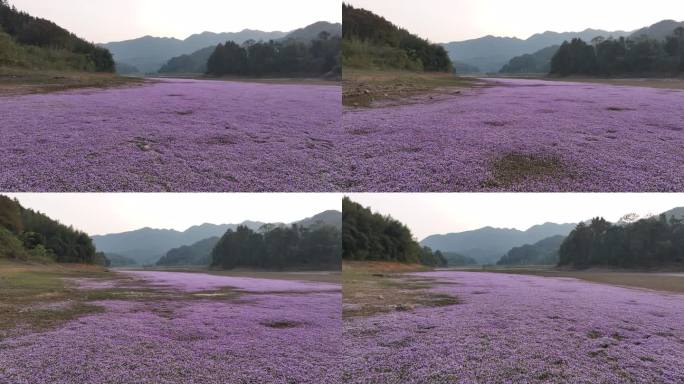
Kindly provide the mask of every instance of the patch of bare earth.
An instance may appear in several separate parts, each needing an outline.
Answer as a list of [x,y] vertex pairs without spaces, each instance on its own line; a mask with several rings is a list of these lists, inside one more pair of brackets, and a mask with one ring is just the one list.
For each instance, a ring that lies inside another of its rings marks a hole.
[[574,177],[574,173],[570,167],[562,162],[560,158],[550,155],[541,155],[514,153],[510,153],[493,160],[490,166],[491,174],[490,178],[484,184],[489,187],[508,187],[531,181],[554,179],[558,180],[569,177]]
[[436,307],[454,305],[461,303],[458,297],[432,290],[443,283],[436,279],[416,277],[399,272],[404,268],[397,267],[394,263],[386,263],[387,269],[382,269],[382,263],[371,263],[364,267],[364,263],[355,263],[351,266],[344,266],[342,277],[343,283],[343,317],[370,316],[381,313],[412,311],[416,308],[423,307]]
[[464,91],[484,87],[487,83],[478,79],[457,77],[450,73],[439,73],[392,71],[348,70],[343,73],[343,105],[350,107],[373,107],[374,103],[382,101],[402,104],[414,102],[414,98],[421,96],[427,96],[427,98],[421,98],[420,103],[445,96],[461,96]]

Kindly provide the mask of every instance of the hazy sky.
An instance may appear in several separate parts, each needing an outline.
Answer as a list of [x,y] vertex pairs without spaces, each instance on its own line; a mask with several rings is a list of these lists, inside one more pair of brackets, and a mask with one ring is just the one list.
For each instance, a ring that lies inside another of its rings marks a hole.
[[342,195],[336,194],[241,194],[237,193],[223,194],[110,194],[98,193],[96,194],[7,194],[13,198],[17,198],[23,206],[37,210],[67,225],[71,225],[91,235],[114,233],[146,227],[183,230],[191,226],[205,223],[226,224],[240,223],[246,220],[289,223],[309,217],[326,210],[341,210]]
[[547,222],[566,223],[574,223],[586,220],[596,216],[602,216],[610,221],[616,221],[627,213],[648,214],[659,214],[672,208],[684,206],[684,194],[563,194],[559,193],[533,194],[352,194],[349,198],[365,206],[370,206],[373,211],[390,215],[406,224],[420,241],[430,235],[470,230],[488,226],[525,230],[534,225]]
[[184,39],[193,34],[205,31],[218,32],[236,32],[247,28],[268,31],[289,31],[306,26],[317,21],[341,22],[341,0],[335,0],[201,0],[186,1],[176,0],[9,0],[10,4],[35,16],[51,20],[81,37],[97,43],[125,40],[150,35],[161,37],[173,37]]
[[488,35],[516,37],[525,39],[534,34],[550,30],[558,32],[574,32],[590,28],[614,31],[619,30],[632,31],[655,23],[664,19],[684,20],[684,5],[681,0],[652,0],[645,3],[622,0],[576,0],[569,2],[562,2],[543,0],[397,0],[344,0],[349,4],[370,10],[422,37],[441,43],[476,38]]

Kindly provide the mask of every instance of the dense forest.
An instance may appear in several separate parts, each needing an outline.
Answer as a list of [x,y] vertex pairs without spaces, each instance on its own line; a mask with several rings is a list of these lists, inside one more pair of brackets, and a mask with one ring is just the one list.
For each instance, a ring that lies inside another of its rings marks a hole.
[[407,226],[391,217],[372,212],[369,208],[365,208],[346,197],[343,200],[343,220],[342,237],[343,249],[342,258],[349,260],[369,260],[390,261],[406,263],[418,263],[433,266],[446,266],[447,262],[442,253],[438,251],[433,253],[429,247],[422,247],[415,241],[411,232]]
[[453,65],[446,51],[442,46],[432,43],[398,27],[387,20],[367,10],[356,8],[347,4],[343,4],[343,65],[347,68],[362,68],[383,69],[387,68],[407,70],[424,71],[449,72],[453,71]]
[[576,74],[585,75],[633,75],[637,76],[650,75],[672,75],[684,72],[684,27],[678,27],[673,33],[664,40],[651,39],[646,36],[631,38],[622,37],[618,39],[598,37],[587,43],[580,39],[574,39],[569,42],[564,42],[552,59],[550,73],[563,76]]
[[601,218],[594,218],[589,224],[581,223],[570,234],[561,246],[559,265],[581,268],[596,266],[602,266],[628,268],[651,268],[684,264],[684,223],[673,216],[660,215],[659,217],[644,219],[628,224],[620,225],[612,224]]
[[565,238],[564,236],[557,235],[542,240],[534,244],[527,244],[513,248],[497,262],[497,265],[556,265],[559,260],[559,249]]
[[114,61],[109,51],[94,44],[81,39],[50,21],[34,17],[11,6],[6,0],[0,0],[0,65],[15,66],[42,69],[68,69],[85,71],[114,72]]
[[265,225],[259,231],[255,231],[245,226],[240,226],[235,230],[230,229],[221,238],[211,252],[211,266],[225,269],[244,268],[275,269],[319,269],[340,270],[341,234],[339,229],[333,226],[325,225],[319,225],[308,227],[294,224],[289,227],[285,226]]
[[[310,41],[292,40],[260,42],[248,41],[241,45],[231,41],[218,45],[210,56],[206,64],[206,73],[215,76],[282,76],[314,77],[325,76],[341,76],[340,57],[341,53],[341,38],[337,36],[331,36],[329,32],[324,31],[319,34],[318,38]],[[192,59],[185,58],[176,63],[168,63],[175,66],[185,64],[180,61]],[[174,68],[163,68],[168,72]]]
[[202,265],[211,265],[211,255],[214,248],[219,241],[219,237],[211,237],[197,242],[191,245],[187,245],[172,249],[157,261],[156,266]]
[[50,261],[65,263],[96,263],[105,264],[106,260],[103,255],[97,253],[90,237],[86,234],[51,219],[45,215],[23,207],[16,201],[0,194],[0,258],[17,260]]

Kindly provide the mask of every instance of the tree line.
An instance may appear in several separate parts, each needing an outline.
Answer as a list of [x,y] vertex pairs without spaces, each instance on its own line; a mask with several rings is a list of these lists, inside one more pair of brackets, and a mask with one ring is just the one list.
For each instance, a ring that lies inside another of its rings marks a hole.
[[85,233],[60,223],[39,212],[22,207],[17,200],[13,200],[8,197],[0,195],[0,258],[23,260],[52,261],[63,263],[93,263],[106,264],[106,260],[102,254],[97,253],[90,237]]
[[288,227],[284,226],[265,225],[259,231],[255,231],[245,226],[240,226],[235,230],[230,229],[221,237],[211,252],[211,266],[224,269],[245,268],[280,269],[328,269],[337,270],[341,268],[340,259],[342,248],[340,230],[334,226],[324,225],[317,225],[309,227],[294,224]]
[[639,267],[646,268],[675,265],[684,263],[684,223],[673,216],[668,217],[664,214],[657,217],[643,219],[627,225],[619,225],[613,224],[600,217],[594,218],[589,224],[581,223],[575,228],[561,245],[559,254],[560,258],[559,266],[570,266],[578,268],[585,268],[595,266],[605,266],[627,268],[634,268]]
[[10,6],[7,0],[0,0],[0,29],[13,38],[16,43],[53,50],[63,50],[84,57],[91,65],[92,70],[100,72],[114,72],[115,66],[111,53],[106,49],[97,46],[80,38],[50,21],[32,16],[27,13],[17,10],[15,6]]
[[563,43],[551,60],[551,74],[564,76],[576,74],[585,75],[622,75],[626,74],[639,75],[659,74],[664,75],[671,75],[684,72],[684,28],[679,27],[663,41],[649,38],[645,36],[637,38],[627,38],[621,37],[617,39],[597,37],[589,44],[578,38]]
[[343,200],[343,218],[342,241],[343,247],[342,258],[348,260],[368,260],[389,261],[405,263],[418,263],[431,266],[447,266],[447,261],[440,251],[433,252],[429,247],[421,247],[419,243],[415,241],[409,228],[402,223],[390,217],[375,213],[346,197]]
[[217,45],[207,62],[207,74],[215,76],[231,75],[236,76],[252,76],[256,77],[267,76],[337,76],[341,75],[340,55],[341,47],[341,38],[324,31],[319,34],[317,39],[307,42],[296,40],[257,42],[250,40],[241,45],[231,41]]
[[446,51],[442,46],[432,43],[398,27],[386,19],[366,10],[343,3],[343,38],[344,42],[343,51],[343,61],[345,66],[356,67],[383,67],[426,71],[445,72],[453,72],[453,65]]

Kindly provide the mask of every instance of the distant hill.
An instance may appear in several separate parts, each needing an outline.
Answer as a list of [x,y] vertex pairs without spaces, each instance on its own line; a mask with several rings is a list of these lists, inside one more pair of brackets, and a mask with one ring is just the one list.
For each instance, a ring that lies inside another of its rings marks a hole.
[[[205,73],[207,70],[207,62],[216,49],[217,43],[214,43],[191,53],[178,56],[172,58],[159,69],[159,73],[166,74],[174,74]],[[305,41],[310,41],[318,38],[321,32],[328,32],[330,36],[341,36],[342,25],[321,21],[300,29],[298,29],[276,40],[284,41],[288,40]],[[227,41],[222,41],[219,43],[224,43]]]
[[499,72],[503,74],[514,74],[537,73],[541,73],[545,74],[550,72],[551,66],[551,60],[561,46],[555,45],[540,50],[532,54],[525,54],[521,56],[517,56],[511,59],[508,64],[504,65]]
[[447,265],[452,267],[463,266],[469,266],[476,265],[479,263],[471,257],[465,256],[461,254],[457,253],[449,252],[444,252],[443,255],[447,262]]
[[110,262],[110,267],[126,267],[135,266],[139,264],[133,259],[122,255],[111,253],[106,253],[105,256]]
[[136,67],[144,73],[155,73],[166,63],[171,59],[178,56],[190,54],[204,48],[228,41],[234,41],[240,45],[248,40],[264,40],[279,39],[285,37],[287,33],[278,31],[272,32],[266,32],[246,29],[235,33],[219,33],[205,32],[191,36],[184,40],[146,36],[131,40],[101,44],[112,53],[116,62]]
[[182,55],[171,59],[159,69],[159,73],[165,74],[178,73],[206,73],[207,69],[207,63],[210,56],[214,53],[216,46],[210,46],[194,52],[188,55]]
[[658,40],[663,40],[672,35],[674,30],[679,27],[684,27],[684,22],[679,22],[672,20],[664,20],[648,27],[643,28],[634,32],[629,36],[633,39],[637,39],[643,36],[647,36],[648,38]]
[[218,237],[212,237],[198,241],[190,246],[185,245],[178,248],[171,249],[162,257],[156,262],[156,266],[171,266],[194,265],[209,265],[211,262],[211,253],[218,242],[220,238]]
[[135,66],[123,63],[117,63],[119,62],[115,63],[115,69],[117,74],[124,75],[141,74],[142,72],[136,67]]
[[531,54],[548,47],[560,44],[567,40],[578,37],[586,41],[590,41],[597,36],[614,37],[628,36],[630,32],[587,29],[581,32],[571,32],[559,33],[549,31],[534,35],[525,40],[517,38],[488,36],[480,38],[443,44],[452,60],[459,61],[472,66],[478,67],[481,71],[489,73],[497,72],[513,58],[525,54]]
[[114,72],[114,62],[110,52],[87,41],[82,39],[51,21],[32,16],[9,5],[6,0],[0,0],[0,65],[33,69],[66,70],[97,72]]
[[454,68],[457,74],[477,74],[482,72],[478,67],[456,60],[452,60],[453,62]]
[[320,21],[305,27],[295,30],[287,34],[283,39],[290,40],[310,41],[319,37],[321,32],[327,32],[331,36],[342,36],[342,24],[338,23],[331,23],[323,21]]
[[677,207],[662,213],[663,214],[667,217],[673,217],[677,219],[684,219],[684,207]]
[[446,253],[451,252],[458,253],[472,258],[481,264],[495,264],[509,249],[526,244],[533,244],[543,239],[556,235],[566,236],[575,228],[576,224],[564,224],[547,223],[534,226],[525,231],[488,227],[470,231],[440,235],[432,235],[421,241],[421,245],[430,247],[434,250],[439,250]]
[[[207,223],[189,228],[183,232],[174,230],[146,228],[121,233],[97,236],[91,236],[98,250],[110,254],[116,254],[130,258],[140,265],[154,264],[162,257],[167,255],[170,250],[184,246],[202,246],[195,243],[214,237],[221,237],[230,229],[235,230],[240,226],[245,226],[256,232],[267,223],[256,221],[245,221],[238,224],[223,224],[219,225]],[[317,224],[324,224],[341,228],[341,211],[326,211],[302,220],[295,223],[305,226],[311,226]],[[279,223],[268,223],[277,226],[284,226],[289,224]],[[184,248],[183,252],[188,251]]]
[[566,237],[561,235],[557,235],[541,240],[533,244],[527,244],[513,248],[506,253],[497,263],[497,265],[554,265],[558,263],[559,259],[559,253],[560,247]]
[[153,264],[170,250],[184,245],[188,245],[210,237],[223,235],[229,229],[235,229],[240,225],[244,225],[256,230],[264,224],[259,222],[245,222],[240,224],[226,224],[221,225],[209,224],[204,224],[192,227],[182,232],[174,230],[146,228],[127,232],[97,236],[92,236],[95,245],[99,251],[117,254],[133,259],[137,263],[141,265]]
[[[168,251],[165,256],[159,259],[156,264],[160,266],[202,265],[209,265],[211,262],[211,254],[220,237],[211,237],[197,242],[188,246],[183,246]],[[319,228],[325,226],[333,227],[340,231],[342,223],[341,211],[330,210],[318,214],[312,217],[293,223],[308,228]],[[254,222],[245,222],[249,228],[261,227],[260,223]],[[289,225],[279,223],[274,225],[274,228],[280,227],[281,228],[289,227]]]
[[337,228],[341,228],[342,224],[342,212],[335,210],[330,210],[318,214],[312,217],[297,222],[297,224],[308,227],[313,226],[323,225],[327,225],[332,226]]

